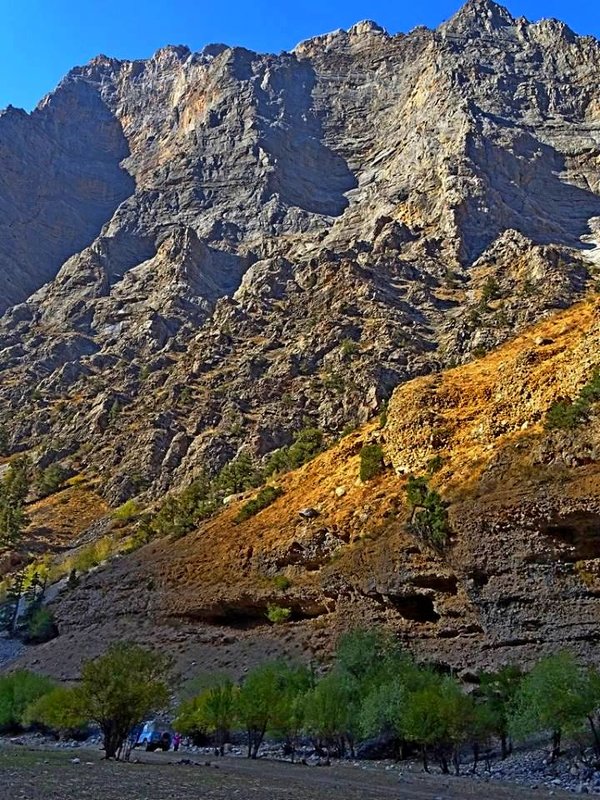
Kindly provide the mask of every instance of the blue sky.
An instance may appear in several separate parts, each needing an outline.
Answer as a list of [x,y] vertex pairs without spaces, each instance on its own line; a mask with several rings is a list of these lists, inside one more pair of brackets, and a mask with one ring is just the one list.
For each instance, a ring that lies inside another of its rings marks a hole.
[[[434,27],[454,13],[461,4],[461,0],[430,0],[425,5],[409,0],[226,0],[207,2],[203,0],[0,0],[0,109],[9,104],[30,109],[49,91],[72,66],[83,64],[98,53],[124,58],[145,58],[165,44],[186,44],[196,51],[212,41],[240,45],[256,50],[276,52],[293,47],[300,40],[369,18],[374,19],[393,33],[409,30],[419,23]],[[600,36],[600,19],[591,0],[509,0],[506,4],[513,15],[532,18],[555,17],[565,20],[575,31]]]

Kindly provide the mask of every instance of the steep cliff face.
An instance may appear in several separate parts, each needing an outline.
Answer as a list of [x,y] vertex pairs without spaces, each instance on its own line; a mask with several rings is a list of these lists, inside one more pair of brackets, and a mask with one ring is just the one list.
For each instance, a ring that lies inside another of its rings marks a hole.
[[[300,469],[275,478],[283,493],[273,504],[245,522],[235,518],[251,493],[230,503],[222,512],[183,539],[164,538],[116,560],[84,578],[78,588],[64,591],[53,605],[62,635],[27,657],[65,679],[76,675],[81,659],[101,651],[110,640],[127,637],[169,649],[184,675],[215,667],[239,674],[253,662],[278,653],[308,659],[327,654],[338,632],[356,624],[386,624],[419,658],[448,664],[465,674],[506,663],[529,664],[542,654],[568,647],[586,660],[597,661],[600,632],[600,414],[594,405],[585,424],[568,431],[547,430],[544,418],[557,399],[574,399],[598,367],[600,320],[598,300],[587,301],[540,324],[484,358],[436,376],[412,380],[395,391],[385,429],[370,422]],[[428,480],[447,502],[451,534],[448,545],[438,552],[408,528],[411,514],[406,497],[407,474],[423,474],[436,456],[439,468]],[[387,470],[366,484],[359,480],[360,450],[376,440],[383,446]],[[290,622],[272,626],[265,615],[272,604],[291,610]]]
[[496,346],[527,324],[580,298],[599,263],[596,238],[600,209],[600,44],[552,21],[530,24],[487,0],[473,0],[436,32],[422,28],[393,37],[371,22],[302,43],[293,52],[271,57],[215,44],[196,54],[182,47],[166,47],[147,61],[126,62],[102,57],[72,71],[31,116],[11,109],[0,116],[1,241],[0,272],[0,403],[14,450],[27,449],[44,458],[73,458],[78,466],[101,475],[106,496],[116,504],[145,487],[154,495],[190,480],[202,465],[216,471],[245,445],[258,457],[290,441],[292,431],[311,423],[331,434],[369,418],[397,385]]
[[134,191],[134,180],[120,164],[130,152],[120,124],[98,93],[89,85],[66,82],[61,90],[41,104],[31,115],[13,108],[0,112],[0,314],[11,306],[24,301],[41,286],[55,277],[62,263],[69,257],[91,243],[122,201]]

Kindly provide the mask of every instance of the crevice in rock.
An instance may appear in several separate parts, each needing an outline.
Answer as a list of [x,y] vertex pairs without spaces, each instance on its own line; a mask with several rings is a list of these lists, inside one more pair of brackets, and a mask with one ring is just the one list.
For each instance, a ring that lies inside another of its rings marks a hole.
[[413,595],[397,596],[388,596],[386,599],[403,618],[420,623],[438,622],[441,616],[435,611],[433,598],[425,595],[417,594]]
[[442,575],[434,574],[432,575],[423,575],[415,577],[410,583],[415,587],[425,589],[430,589],[434,591],[446,594],[457,595],[457,577],[454,575]]
[[560,556],[563,561],[572,562],[583,560],[595,560],[600,558],[600,515],[589,513],[575,513],[565,517],[559,518],[542,528],[542,533],[560,548]]

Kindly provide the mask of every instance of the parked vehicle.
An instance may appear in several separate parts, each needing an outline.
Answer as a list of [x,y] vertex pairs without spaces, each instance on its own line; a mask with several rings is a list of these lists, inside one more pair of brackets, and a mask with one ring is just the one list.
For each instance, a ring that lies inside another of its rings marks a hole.
[[145,747],[146,751],[151,752],[159,749],[166,752],[171,748],[172,736],[171,732],[152,720],[143,724],[136,737],[134,747]]

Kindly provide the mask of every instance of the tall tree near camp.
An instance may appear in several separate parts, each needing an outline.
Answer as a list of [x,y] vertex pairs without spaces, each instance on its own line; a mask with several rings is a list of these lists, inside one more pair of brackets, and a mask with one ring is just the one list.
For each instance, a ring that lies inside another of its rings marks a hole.
[[596,698],[591,694],[587,675],[577,662],[573,655],[566,651],[540,660],[523,680],[515,696],[509,725],[512,735],[521,739],[540,731],[550,731],[552,736],[551,760],[555,761],[560,757],[563,735],[579,732],[595,709]]
[[167,682],[170,662],[166,656],[130,643],[118,643],[111,646],[104,655],[84,664],[79,685],[63,696],[65,720],[76,718],[95,723],[101,729],[106,759],[117,758],[132,729],[141,723],[150,714],[166,707],[169,701],[169,690]]

